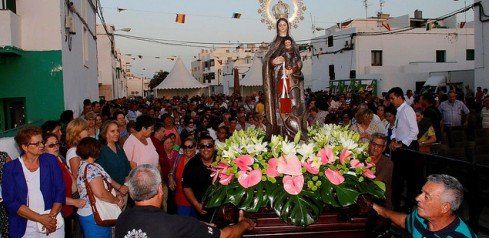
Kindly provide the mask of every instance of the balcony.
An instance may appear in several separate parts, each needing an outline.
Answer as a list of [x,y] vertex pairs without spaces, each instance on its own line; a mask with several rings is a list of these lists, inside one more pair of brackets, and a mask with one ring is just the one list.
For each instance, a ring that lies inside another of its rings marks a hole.
[[21,46],[20,18],[17,14],[9,10],[0,10],[0,22],[3,24],[0,24],[0,54],[19,54]]

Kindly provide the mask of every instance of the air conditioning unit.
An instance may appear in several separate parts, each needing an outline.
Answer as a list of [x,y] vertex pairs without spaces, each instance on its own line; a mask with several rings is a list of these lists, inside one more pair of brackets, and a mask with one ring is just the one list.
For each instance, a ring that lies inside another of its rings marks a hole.
[[65,22],[65,27],[71,35],[72,34],[76,34],[76,32],[74,20],[72,16],[68,15],[67,17],[66,15]]

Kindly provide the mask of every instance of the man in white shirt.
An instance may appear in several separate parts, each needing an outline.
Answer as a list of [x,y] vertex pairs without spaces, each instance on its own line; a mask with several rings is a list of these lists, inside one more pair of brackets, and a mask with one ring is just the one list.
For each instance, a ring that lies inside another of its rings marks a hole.
[[418,132],[419,132],[415,113],[412,107],[406,103],[402,89],[398,87],[396,87],[389,90],[388,95],[390,101],[397,109],[396,119],[394,127],[392,131],[390,148],[392,151],[392,159],[394,163],[393,184],[393,196],[392,198],[394,209],[399,211],[400,207],[401,194],[404,192],[404,182],[406,182],[407,187],[405,204],[406,208],[411,208],[414,204],[414,199],[420,188],[419,186],[424,176],[421,171],[423,165],[421,161],[413,157],[413,153],[409,150],[418,151],[419,147],[417,140]]

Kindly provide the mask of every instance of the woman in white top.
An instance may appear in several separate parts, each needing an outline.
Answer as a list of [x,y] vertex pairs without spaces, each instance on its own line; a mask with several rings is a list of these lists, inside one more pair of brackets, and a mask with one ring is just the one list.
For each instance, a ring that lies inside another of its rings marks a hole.
[[160,169],[159,162],[159,156],[155,147],[150,137],[154,129],[154,126],[156,122],[154,118],[146,115],[140,115],[136,120],[135,133],[131,134],[125,142],[123,148],[129,161],[132,169],[142,164],[151,164]]
[[[123,196],[127,195],[128,189],[125,185],[119,184],[111,178],[101,166],[94,162],[100,156],[101,144],[99,141],[91,137],[86,137],[80,141],[77,147],[77,154],[79,154],[81,161],[79,168],[77,180],[77,185],[80,196],[80,199],[86,200],[86,205],[78,210],[79,220],[85,237],[98,237],[111,238],[111,227],[106,227],[96,224],[91,206],[86,184],[87,182],[94,196],[103,201],[115,204],[122,208],[125,204]],[[104,182],[106,180],[115,189],[119,192],[119,195],[115,196],[105,187]]]
[[68,123],[66,130],[66,142],[69,148],[66,154],[66,161],[69,168],[74,177],[78,177],[78,170],[80,163],[80,157],[76,153],[76,147],[79,141],[84,138],[88,136],[88,125],[87,121],[81,118],[77,118]]

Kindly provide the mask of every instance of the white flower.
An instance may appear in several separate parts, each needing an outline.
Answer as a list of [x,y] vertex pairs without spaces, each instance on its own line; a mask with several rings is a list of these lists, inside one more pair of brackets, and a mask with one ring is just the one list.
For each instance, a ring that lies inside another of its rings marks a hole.
[[295,143],[291,142],[283,141],[282,144],[282,150],[283,154],[288,155],[295,155],[297,153],[296,150]]
[[297,148],[297,153],[298,153],[303,156],[302,157],[301,162],[304,162],[306,159],[314,156],[314,144],[312,143],[308,143],[310,144],[302,143],[298,149]]

